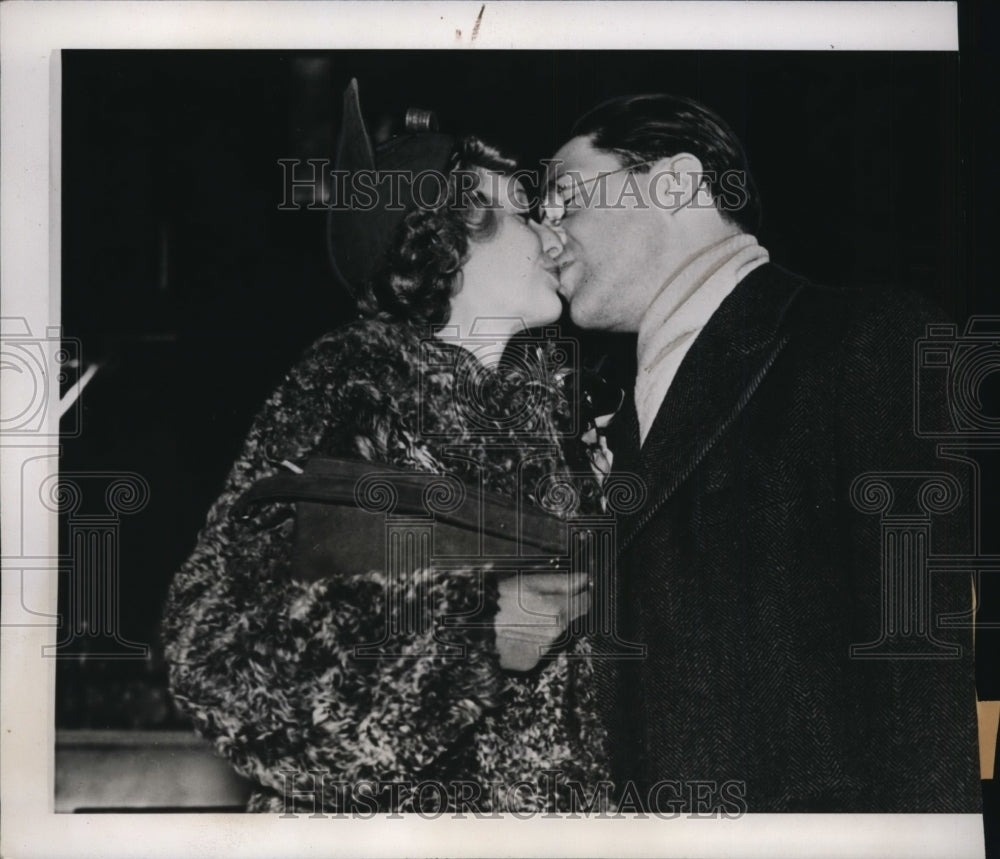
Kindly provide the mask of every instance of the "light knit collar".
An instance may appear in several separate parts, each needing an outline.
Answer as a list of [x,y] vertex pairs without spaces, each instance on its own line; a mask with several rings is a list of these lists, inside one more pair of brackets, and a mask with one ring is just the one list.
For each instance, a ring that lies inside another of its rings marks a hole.
[[653,299],[643,316],[639,326],[637,347],[638,369],[635,390],[635,400],[640,430],[640,438],[643,443],[684,356],[704,326],[731,291],[750,271],[768,261],[769,256],[752,235],[740,233],[726,238],[698,252],[665,282]]

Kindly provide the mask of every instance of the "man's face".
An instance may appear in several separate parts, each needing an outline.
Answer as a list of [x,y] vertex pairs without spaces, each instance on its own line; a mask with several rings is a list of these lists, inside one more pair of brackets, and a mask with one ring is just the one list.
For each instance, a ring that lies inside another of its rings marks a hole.
[[617,156],[594,149],[588,137],[575,137],[555,153],[549,185],[564,200],[570,199],[556,228],[564,241],[565,248],[559,258],[560,293],[569,301],[571,318],[580,327],[616,331],[636,331],[654,290],[664,277],[657,260],[661,257],[663,236],[656,208],[649,205],[648,174],[624,170]]

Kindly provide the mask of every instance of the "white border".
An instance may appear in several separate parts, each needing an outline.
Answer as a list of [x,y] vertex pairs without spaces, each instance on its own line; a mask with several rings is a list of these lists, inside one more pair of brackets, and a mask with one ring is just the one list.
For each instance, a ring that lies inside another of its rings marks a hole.
[[502,2],[378,2],[355,0],[351,2],[199,2],[94,2],[90,0],[54,0],[43,4],[10,0],[4,4],[6,25],[37,46],[89,48],[274,48],[297,49],[378,48],[577,49],[591,47],[631,50],[651,49],[884,50],[958,50],[957,4],[952,2],[653,2],[649,0],[593,0],[581,4],[558,0],[506,0]]
[[[58,321],[60,309],[60,48],[556,48],[842,50],[957,50],[957,9],[954,3],[530,2],[487,3],[474,42],[471,37],[482,3],[148,2],[11,2],[0,3],[0,110],[2,114],[0,205],[0,315],[25,317],[36,335]],[[29,508],[21,490],[21,472],[53,459],[57,448],[35,447],[0,447],[4,624],[0,666],[2,721],[2,856],[216,855],[489,856],[524,854],[574,856],[616,855],[875,857],[971,857],[983,854],[982,820],[978,815],[751,815],[735,821],[563,821],[538,818],[525,821],[388,820],[384,821],[281,820],[269,815],[53,815],[53,725],[54,662],[38,657],[40,646],[54,642],[53,627],[9,625],[40,620],[21,609],[20,579],[9,558],[56,555],[54,519]],[[26,604],[56,612],[55,576],[30,576]],[[3,393],[15,399],[24,380],[6,374]],[[47,414],[55,415],[54,390]]]

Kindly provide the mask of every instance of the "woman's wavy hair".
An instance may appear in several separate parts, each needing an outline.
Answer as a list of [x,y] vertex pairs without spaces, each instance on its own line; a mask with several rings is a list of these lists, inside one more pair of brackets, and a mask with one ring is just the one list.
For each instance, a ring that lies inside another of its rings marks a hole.
[[366,286],[359,300],[359,308],[363,315],[380,319],[426,325],[447,323],[450,313],[450,298],[460,287],[460,272],[467,258],[469,241],[486,241],[495,233],[497,225],[497,209],[480,189],[470,189],[468,177],[481,171],[513,172],[516,162],[474,136],[468,136],[458,141],[449,163],[446,190],[431,208],[419,207],[407,214],[396,230],[395,238],[382,265]]

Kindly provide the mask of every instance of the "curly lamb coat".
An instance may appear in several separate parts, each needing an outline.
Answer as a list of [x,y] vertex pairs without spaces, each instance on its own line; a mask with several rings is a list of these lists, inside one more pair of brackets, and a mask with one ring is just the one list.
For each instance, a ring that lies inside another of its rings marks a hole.
[[[367,781],[396,786],[375,800],[380,811],[405,811],[442,803],[442,795],[416,789],[420,782],[470,781],[484,788],[475,805],[485,811],[564,811],[574,799],[573,781],[591,793],[607,782],[605,734],[594,709],[588,641],[582,636],[527,675],[502,672],[490,623],[476,630],[441,627],[400,635],[389,650],[407,655],[354,659],[354,646],[378,641],[386,629],[386,611],[406,611],[426,588],[436,617],[476,611],[485,585],[487,617],[497,610],[496,585],[482,569],[418,570],[394,584],[379,569],[337,569],[317,582],[298,581],[290,572],[293,506],[272,503],[245,521],[229,514],[235,502],[255,481],[278,472],[282,461],[301,462],[314,455],[338,456],[457,476],[497,493],[538,503],[531,489],[545,474],[571,474],[560,439],[572,416],[559,381],[540,364],[487,370],[466,351],[404,325],[364,320],[317,340],[261,409],[192,553],[172,582],[163,624],[172,693],[179,705],[236,770],[259,785],[249,810],[284,811],[287,788],[309,790],[316,772],[329,774],[323,804],[341,810],[352,785]],[[596,504],[597,488],[582,481],[582,506]],[[447,658],[446,649],[454,643],[463,645],[468,658]],[[486,786],[539,785],[539,790],[486,790]]]

